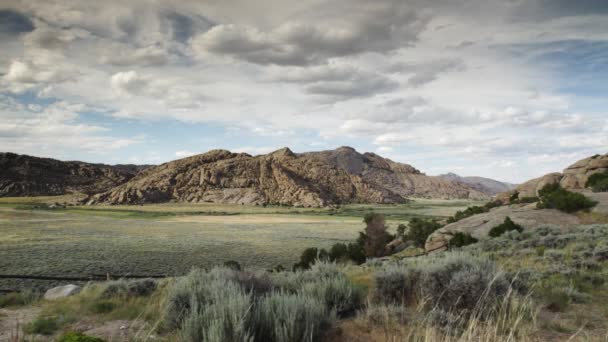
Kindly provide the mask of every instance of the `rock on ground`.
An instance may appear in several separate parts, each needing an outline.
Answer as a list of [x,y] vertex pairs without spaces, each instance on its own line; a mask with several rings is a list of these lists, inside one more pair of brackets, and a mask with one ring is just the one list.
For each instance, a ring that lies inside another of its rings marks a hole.
[[49,300],[54,300],[71,296],[78,294],[82,288],[79,286],[71,284],[62,286],[52,288],[46,291],[44,295],[44,299]]

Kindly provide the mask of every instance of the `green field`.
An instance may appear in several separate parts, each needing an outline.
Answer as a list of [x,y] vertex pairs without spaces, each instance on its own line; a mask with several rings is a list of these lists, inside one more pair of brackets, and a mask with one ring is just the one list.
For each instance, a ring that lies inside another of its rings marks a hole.
[[[167,204],[136,206],[71,206],[49,209],[42,204],[68,201],[65,196],[37,198],[0,198],[0,274],[14,274],[68,276],[80,276],[92,274],[157,274],[182,275],[194,267],[208,267],[234,259],[246,267],[267,268],[281,264],[289,268],[298,258],[302,250],[308,247],[328,247],[337,242],[352,240],[363,227],[362,218],[365,213],[372,211],[385,214],[390,228],[395,229],[397,225],[417,216],[444,217],[475,203],[466,201],[416,200],[404,205],[349,205],[334,209],[271,207],[207,204]],[[49,286],[43,282],[22,281],[0,279],[0,289],[11,289],[32,286]]]

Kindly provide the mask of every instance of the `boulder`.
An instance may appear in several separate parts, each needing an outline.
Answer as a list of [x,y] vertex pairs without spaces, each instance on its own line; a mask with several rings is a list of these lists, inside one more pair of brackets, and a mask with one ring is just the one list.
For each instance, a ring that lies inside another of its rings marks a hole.
[[608,171],[608,154],[603,155],[597,155],[578,161],[564,170],[564,175],[560,182],[561,186],[567,189],[583,189],[589,177],[593,174]]
[[79,293],[82,287],[72,284],[68,284],[70,285],[66,285],[52,288],[46,291],[44,295],[44,299],[49,300],[54,300],[63,298],[75,295]]
[[527,181],[516,188],[516,190],[519,194],[519,199],[526,197],[535,197],[538,195],[538,191],[542,189],[545,185],[550,184],[559,183],[563,176],[561,173],[551,173],[541,177]]

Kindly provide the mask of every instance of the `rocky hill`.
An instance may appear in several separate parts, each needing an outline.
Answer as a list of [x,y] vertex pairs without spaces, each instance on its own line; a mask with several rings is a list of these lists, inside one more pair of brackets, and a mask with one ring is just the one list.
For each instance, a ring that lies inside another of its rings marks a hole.
[[486,199],[486,195],[465,184],[425,175],[410,165],[394,162],[372,153],[360,153],[349,147],[342,147],[335,150],[295,154],[287,147],[266,155],[253,156],[243,153],[234,153],[224,150],[213,150],[206,153],[174,161],[144,170],[130,181],[105,192],[91,197],[87,204],[124,204],[175,201],[256,204],[266,203],[313,207],[344,203],[405,203],[408,197]]
[[494,196],[494,195],[514,189],[517,185],[509,183],[503,182],[488,178],[471,176],[472,177],[463,177],[453,173],[449,173],[438,176],[444,179],[464,183],[481,192],[490,196]]
[[59,195],[69,193],[87,193],[91,194],[106,191],[131,179],[145,166],[127,165],[118,165],[114,166],[73,161],[62,161],[46,158],[41,158],[11,153],[0,153],[0,197],[17,196]]
[[558,183],[566,189],[581,193],[595,201],[597,205],[592,209],[592,213],[596,213],[601,217],[608,217],[608,193],[594,193],[584,187],[589,176],[595,173],[608,171],[608,154],[604,155],[597,155],[583,159],[566,168],[562,173],[552,173],[526,182],[509,191],[497,195],[497,199],[507,205],[492,209],[488,212],[471,216],[445,226],[431,234],[427,240],[425,248],[428,252],[444,248],[455,233],[460,232],[467,233],[478,239],[487,239],[489,230],[503,222],[507,216],[526,230],[532,230],[549,225],[560,228],[565,228],[583,223],[579,216],[562,212],[552,209],[537,209],[536,203],[518,203],[509,199],[516,193],[519,199],[536,197],[539,190],[548,184]]
[[587,179],[593,174],[608,171],[608,154],[596,155],[580,160],[566,168],[562,173],[557,172],[548,174],[541,177],[530,180],[518,186],[511,191],[502,193],[497,196],[500,200],[506,203],[514,193],[518,194],[519,199],[527,197],[535,197],[540,189],[547,184],[551,184],[559,182],[562,187],[569,190],[579,190],[584,189]]

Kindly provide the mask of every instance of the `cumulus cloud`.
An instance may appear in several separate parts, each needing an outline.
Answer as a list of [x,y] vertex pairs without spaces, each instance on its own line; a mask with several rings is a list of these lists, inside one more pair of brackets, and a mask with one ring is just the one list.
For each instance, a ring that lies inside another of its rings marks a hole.
[[[299,66],[324,63],[330,58],[347,56],[370,52],[386,53],[412,44],[427,24],[427,18],[416,11],[406,3],[396,2],[374,2],[348,8],[350,21],[330,18],[317,18],[318,23],[289,22],[268,30],[263,30],[250,26],[234,24],[220,24],[193,39],[193,48],[199,55],[214,54],[263,65],[271,64]],[[338,6],[348,7],[343,4]]]
[[[298,140],[302,146],[342,144],[343,140],[354,141],[405,162],[410,154],[422,169],[438,170],[442,167],[430,159],[448,155],[449,165],[460,168],[483,162],[488,173],[503,167],[493,160],[528,162],[535,155],[581,155],[603,151],[608,130],[601,91],[606,74],[603,68],[608,34],[604,28],[608,12],[596,1],[565,1],[437,0],[350,0],[289,2],[270,0],[252,2],[184,0],[170,4],[144,0],[95,2],[72,0],[6,0],[0,12],[0,106],[5,146],[50,146],[65,148],[40,137],[45,126],[53,134],[65,130],[77,146],[131,146],[138,142],[116,136],[117,144],[111,143],[112,128],[124,123],[134,137],[143,129],[174,120],[214,128],[218,135],[229,134],[231,144],[253,153],[262,146],[282,146]],[[83,109],[48,108],[54,103],[86,104]],[[178,152],[198,151],[201,147],[182,142]],[[151,122],[136,129],[130,126],[132,119]],[[95,124],[87,123],[86,111],[95,111]],[[555,166],[560,161],[546,160],[543,167]],[[17,113],[31,122],[18,122]],[[251,135],[256,142],[241,141]],[[175,157],[171,149],[165,157]]]
[[303,85],[304,91],[309,94],[321,96],[323,100],[333,100],[348,99],[358,97],[364,97],[395,90],[399,85],[397,82],[381,74],[364,70],[348,65],[326,65],[303,68],[304,67],[280,68],[275,71],[272,79],[282,82],[294,83]]

